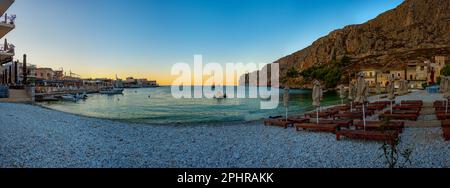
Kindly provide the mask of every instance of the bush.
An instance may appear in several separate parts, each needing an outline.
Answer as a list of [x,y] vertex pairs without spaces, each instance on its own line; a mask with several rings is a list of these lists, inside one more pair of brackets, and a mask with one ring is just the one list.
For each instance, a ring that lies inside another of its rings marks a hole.
[[350,60],[351,59],[346,56],[345,56],[339,61],[332,61],[331,63],[324,65],[316,65],[309,68],[297,74],[299,75],[303,77],[303,78],[311,81],[315,79],[320,80],[324,82],[326,87],[328,88],[332,88],[336,87],[341,80],[342,76],[343,68],[346,66],[350,64]]
[[450,76],[450,66],[449,65],[445,65],[443,69],[441,70],[440,74],[444,76]]

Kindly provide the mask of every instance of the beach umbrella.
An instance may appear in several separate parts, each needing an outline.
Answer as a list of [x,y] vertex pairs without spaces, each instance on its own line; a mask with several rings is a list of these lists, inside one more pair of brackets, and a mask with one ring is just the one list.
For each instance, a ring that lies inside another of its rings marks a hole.
[[351,113],[353,110],[353,108],[352,104],[353,106],[354,95],[355,91],[354,93],[354,88],[352,83],[349,83],[349,86],[348,99],[350,101],[350,105],[351,109],[350,108]]
[[403,89],[402,94],[404,95],[408,94],[409,87],[408,82],[407,80],[403,80]]
[[386,87],[387,92],[388,96],[388,99],[390,100],[391,106],[390,104],[391,108],[391,115],[393,111],[392,107],[393,107],[392,101],[395,99],[395,88],[394,79],[391,75],[389,79],[389,83]]
[[399,83],[399,87],[397,93],[399,95],[403,95],[404,89],[404,84],[403,80],[400,80]]
[[285,109],[286,111],[286,122],[288,119],[288,115],[289,99],[289,88],[287,85],[284,90],[283,100]]
[[381,100],[380,99],[381,91],[381,87],[379,82],[376,82],[375,88],[377,96],[377,101]]
[[320,102],[323,96],[322,94],[322,90],[320,86],[320,82],[317,80],[315,80],[314,83],[313,91],[312,95],[313,103],[312,103],[313,105],[316,109],[316,113],[317,125],[319,122],[319,114]]
[[344,85],[341,84],[339,87],[339,91],[341,102],[342,105],[343,103],[343,102],[346,96],[345,95],[345,90]]
[[368,85],[366,81],[364,79],[364,74],[362,73],[360,73],[357,82],[357,86],[356,84],[357,89],[355,101],[362,104],[362,108],[363,118],[364,127],[366,127],[365,112],[365,103],[367,102],[368,92]]

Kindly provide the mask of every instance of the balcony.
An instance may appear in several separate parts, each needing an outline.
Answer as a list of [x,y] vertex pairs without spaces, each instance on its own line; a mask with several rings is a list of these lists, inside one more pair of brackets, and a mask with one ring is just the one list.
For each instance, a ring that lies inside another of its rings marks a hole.
[[15,55],[15,46],[12,44],[6,43],[6,45],[4,44],[0,44],[0,65],[10,62],[13,60],[13,56]]
[[14,2],[16,0],[1,0],[0,3],[0,15],[3,15],[11,6]]
[[15,22],[16,16],[14,15],[10,15],[6,14],[0,17],[0,38],[2,38],[12,30],[15,28]]

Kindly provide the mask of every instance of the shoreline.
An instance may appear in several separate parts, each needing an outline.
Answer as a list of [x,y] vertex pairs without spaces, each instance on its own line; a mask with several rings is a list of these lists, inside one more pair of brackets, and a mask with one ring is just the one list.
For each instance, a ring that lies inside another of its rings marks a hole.
[[[262,121],[241,122],[226,124],[217,123],[212,126],[206,122],[190,126],[171,124],[163,125],[126,122],[88,117],[58,111],[51,109],[23,104],[5,103],[0,103],[0,167],[14,168],[19,167],[42,167],[46,168],[77,167],[99,168],[114,167],[148,167],[153,168],[172,167],[190,168],[194,167],[203,168],[228,168],[232,167],[249,168],[374,168],[383,168],[387,166],[381,156],[382,152],[380,148],[382,144],[378,142],[369,142],[345,139],[337,142],[334,134],[301,131],[297,132],[292,128],[286,129],[263,125]],[[440,127],[407,127],[401,137],[402,141],[399,148],[413,149],[412,164],[405,167],[433,168],[450,167],[450,145],[442,139]]]
[[[216,124],[212,126],[205,124],[199,124],[195,126],[159,125],[128,123],[80,116],[39,107],[22,104],[0,103],[0,141],[0,166],[9,168],[24,167],[79,167],[97,168],[116,167],[140,167],[225,168],[236,167],[259,168],[263,167],[274,168],[341,168],[345,167],[354,168],[385,168],[384,160],[379,157],[382,153],[380,149],[382,143],[348,140],[336,141],[334,134],[297,131],[291,128],[285,129],[277,127],[265,126],[259,122],[228,124]],[[408,148],[413,145],[413,163],[410,167],[449,167],[450,147],[441,137],[441,128],[416,128],[405,128],[400,148]]]

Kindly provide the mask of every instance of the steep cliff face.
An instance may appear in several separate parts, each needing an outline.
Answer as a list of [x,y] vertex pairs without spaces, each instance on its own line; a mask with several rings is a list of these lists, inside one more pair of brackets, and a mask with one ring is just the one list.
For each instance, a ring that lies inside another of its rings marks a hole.
[[405,67],[408,61],[413,61],[429,59],[436,55],[441,55],[450,57],[450,0],[405,0],[401,5],[380,15],[374,19],[363,24],[355,25],[350,25],[332,32],[328,35],[317,40],[311,46],[280,59],[273,63],[279,63],[280,69],[280,78],[286,77],[287,70],[293,67],[300,71],[317,64],[330,63],[333,59],[337,59],[345,55],[351,58],[352,62],[352,66],[346,69],[357,69],[367,67],[381,67],[385,69]]

